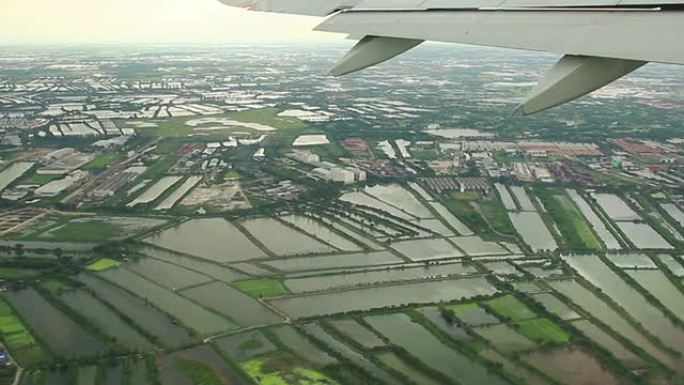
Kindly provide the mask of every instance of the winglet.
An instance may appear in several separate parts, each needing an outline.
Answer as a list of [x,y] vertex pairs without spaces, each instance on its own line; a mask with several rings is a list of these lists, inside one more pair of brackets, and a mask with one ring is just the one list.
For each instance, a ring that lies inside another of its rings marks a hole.
[[647,63],[643,61],[583,56],[565,55],[539,82],[519,108],[525,115],[533,114],[562,104],[578,98],[596,90],[636,70]]
[[388,60],[411,49],[423,42],[423,40],[370,36],[366,36],[359,41],[341,60],[329,73],[329,75],[336,76],[341,76],[364,69]]

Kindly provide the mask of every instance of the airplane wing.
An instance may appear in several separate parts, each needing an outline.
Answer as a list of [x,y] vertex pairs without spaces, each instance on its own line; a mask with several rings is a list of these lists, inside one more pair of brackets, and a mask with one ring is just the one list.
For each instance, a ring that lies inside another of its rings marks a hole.
[[331,75],[340,76],[366,68],[390,59],[426,41],[436,41],[547,52],[561,55],[559,62],[551,68],[520,106],[522,113],[531,114],[568,102],[602,87],[628,74],[649,62],[684,64],[684,0],[219,0],[226,4],[258,11],[286,13],[328,17],[315,30],[342,33],[361,40],[331,71]]

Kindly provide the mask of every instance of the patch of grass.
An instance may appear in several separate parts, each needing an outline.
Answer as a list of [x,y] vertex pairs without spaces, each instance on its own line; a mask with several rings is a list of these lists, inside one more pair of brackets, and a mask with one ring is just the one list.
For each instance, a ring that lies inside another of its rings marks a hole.
[[183,373],[189,377],[194,385],[223,385],[225,382],[212,366],[206,363],[198,361],[186,359],[178,359],[176,363]]
[[96,242],[116,238],[123,235],[123,230],[118,226],[114,224],[97,220],[83,222],[70,222],[49,232],[55,239],[68,242]]
[[562,344],[566,343],[571,339],[570,335],[557,325],[550,320],[545,318],[541,318],[514,323],[520,333],[532,340],[541,344]]
[[322,158],[337,159],[341,157],[345,157],[350,155],[337,143],[331,143],[327,145],[315,146],[311,146],[311,151],[318,155]]
[[480,199],[480,196],[478,192],[474,191],[469,191],[463,192],[457,191],[453,191],[449,193],[449,194],[451,198],[461,201],[476,201]]
[[17,184],[20,185],[43,185],[55,180],[60,179],[64,176],[63,175],[57,174],[40,174],[34,171],[34,173],[20,180]]
[[106,270],[110,268],[117,267],[122,264],[118,261],[107,258],[102,258],[86,266],[86,270],[87,269],[91,271],[98,272]]
[[602,250],[603,248],[601,243],[594,234],[590,225],[568,197],[563,194],[555,194],[550,190],[539,187],[534,189],[535,193],[540,199],[550,217],[556,224],[560,232],[567,247],[574,249],[585,249]]
[[238,180],[242,178],[241,174],[236,171],[232,170],[230,171],[229,171],[224,174],[224,180],[232,181],[234,180]]
[[470,228],[477,233],[490,232],[491,230],[486,222],[478,212],[466,201],[450,199],[444,202],[449,211],[460,219]]
[[239,347],[239,349],[244,351],[257,350],[263,347],[264,343],[262,341],[257,338],[252,338],[242,343]]
[[244,293],[254,297],[272,297],[290,293],[280,280],[274,279],[249,279],[251,280],[246,280],[234,282],[233,285]]
[[338,385],[338,382],[317,371],[304,367],[298,365],[298,361],[282,355],[262,357],[257,358],[241,363],[240,365],[244,372],[256,383],[260,385]]
[[517,233],[503,205],[498,201],[493,202],[479,202],[478,205],[483,216],[496,232],[510,236],[515,236]]
[[238,121],[268,125],[280,129],[301,129],[307,126],[299,119],[291,117],[278,117],[277,115],[279,111],[274,108],[265,108],[263,109],[254,109],[231,113],[228,116]]
[[[228,118],[239,122],[248,123],[256,123],[270,126],[279,129],[301,129],[305,127],[304,123],[298,119],[287,117],[277,117],[279,110],[272,108],[264,108],[224,114],[211,115],[211,118]],[[138,130],[141,135],[167,138],[172,137],[186,137],[195,133],[195,127],[189,127],[186,123],[191,120],[200,119],[205,117],[194,116],[190,117],[181,117],[168,119],[161,122],[158,127],[151,127]],[[258,135],[258,131],[245,127],[236,126],[222,130],[202,131],[218,141],[235,131],[248,132]]]
[[484,303],[499,315],[512,321],[520,321],[535,318],[538,316],[522,302],[514,296],[509,294],[504,296],[489,300]]
[[83,169],[89,171],[103,170],[114,164],[120,162],[123,158],[123,154],[117,153],[112,153],[110,154],[106,154],[99,156],[89,163],[84,166],[83,165]]
[[466,303],[462,304],[457,304],[445,306],[445,309],[449,310],[455,313],[456,314],[471,310],[475,308],[479,308],[478,304],[474,303]]
[[50,279],[40,283],[40,287],[48,291],[54,295],[60,295],[65,292],[72,290],[73,286],[69,283],[62,280],[56,279]]
[[482,339],[476,339],[465,343],[465,346],[469,349],[479,354],[485,351],[488,347],[488,345],[486,341]]
[[48,358],[48,354],[38,343],[34,337],[15,313],[13,309],[3,300],[0,300],[0,335],[5,346],[19,363],[24,366],[30,366],[39,362],[43,362]]
[[35,270],[18,268],[0,268],[0,278],[5,279],[18,279],[30,277],[37,275],[39,272]]

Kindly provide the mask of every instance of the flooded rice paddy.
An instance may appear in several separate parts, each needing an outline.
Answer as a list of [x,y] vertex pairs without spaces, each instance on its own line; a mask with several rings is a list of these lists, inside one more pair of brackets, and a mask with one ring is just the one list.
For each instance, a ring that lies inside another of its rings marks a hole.
[[187,299],[131,272],[120,268],[105,271],[98,274],[101,277],[129,291],[146,299],[160,309],[180,320],[183,324],[195,331],[200,335],[209,335],[234,329],[236,326],[226,319],[215,314]]
[[514,329],[507,325],[501,324],[474,329],[475,332],[488,341],[499,351],[506,353],[513,353],[532,350],[536,347],[536,344],[514,330]]
[[132,263],[126,264],[126,268],[152,281],[169,289],[178,290],[189,286],[193,286],[208,282],[212,280],[210,277],[169,263],[149,258],[145,258]]
[[84,356],[94,356],[104,353],[108,350],[107,346],[53,306],[34,289],[25,289],[20,291],[7,293],[6,298],[21,317],[38,336],[42,340],[49,346],[50,350],[63,357],[72,358]]
[[511,211],[517,211],[518,207],[508,189],[506,186],[496,182],[495,187],[504,206],[506,210]]
[[642,368],[645,362],[634,353],[628,349],[620,342],[604,331],[598,326],[587,320],[579,320],[572,322],[572,325],[579,330],[586,336],[603,348],[607,350],[628,367],[633,368]]
[[337,314],[346,312],[367,310],[418,303],[434,303],[444,301],[450,301],[482,295],[493,295],[498,291],[482,277],[414,283],[394,286],[384,286],[372,288],[287,298],[280,298],[269,301],[272,305],[291,317],[296,319],[316,316]]
[[266,325],[283,322],[280,317],[253,298],[221,282],[214,282],[205,285],[189,289],[182,292],[184,296],[227,317],[242,326]]
[[281,217],[280,219],[300,229],[305,233],[313,236],[340,250],[351,252],[361,251],[361,248],[353,242],[335,232],[320,222],[308,217],[295,215]]
[[254,237],[269,250],[275,254],[281,256],[289,256],[313,254],[330,253],[335,252],[335,249],[301,232],[295,230],[287,226],[280,222],[270,218],[254,218],[239,223]]
[[608,250],[618,250],[623,248],[618,241],[605,224],[581,195],[576,190],[568,189],[566,191],[568,195],[579,209],[582,214],[591,224],[594,230]]
[[330,334],[324,329],[319,324],[306,324],[301,327],[304,332],[346,359],[367,372],[376,379],[387,385],[395,384],[397,380],[385,371],[366,359],[363,355],[342,342]]
[[569,299],[575,304],[617,333],[623,336],[628,340],[665,365],[672,369],[681,368],[680,363],[675,361],[677,360],[661,349],[655,346],[653,342],[645,335],[620,315],[617,311],[610,307],[593,293],[575,281],[570,280],[548,282],[552,288]]
[[538,352],[532,353],[525,357],[524,361],[548,374],[559,382],[567,384],[600,385],[626,385],[632,383],[623,378],[620,378],[612,373],[593,356],[584,350],[575,348],[553,350],[552,352]]
[[556,242],[539,214],[535,212],[509,212],[509,216],[516,230],[521,236],[526,244],[528,244],[534,251],[549,250],[554,250],[558,247]]
[[386,337],[394,344],[409,352],[424,364],[463,385],[479,385],[483,384],[494,385],[508,384],[508,382],[478,363],[472,360],[463,354],[445,345],[436,337],[420,325],[414,322],[406,314],[393,314],[389,315],[366,317],[364,318],[373,328]]
[[626,202],[616,195],[612,194],[593,193],[591,196],[606,214],[610,218],[615,221],[629,221],[640,220],[641,216],[634,211]]
[[415,262],[421,261],[453,258],[460,257],[464,255],[461,251],[457,250],[453,245],[446,240],[441,238],[436,239],[423,239],[394,242],[391,247],[411,260]]
[[188,331],[175,323],[169,315],[160,311],[155,308],[145,300],[110,284],[103,280],[87,274],[81,274],[78,278],[87,288],[95,293],[97,297],[116,309],[119,313],[124,314],[128,317],[135,320],[135,322],[142,330],[155,337],[165,346],[174,347],[189,343],[193,340]]
[[359,345],[366,349],[372,349],[386,346],[385,342],[364,326],[352,319],[346,319],[342,320],[333,320],[327,323],[342,335],[350,339]]
[[303,293],[328,290],[350,288],[358,286],[369,286],[373,284],[402,281],[407,281],[420,279],[435,278],[472,274],[478,272],[475,268],[469,265],[457,263],[453,264],[447,264],[393,268],[386,268],[382,270],[369,271],[332,275],[325,275],[285,280],[285,284],[292,293]]
[[323,366],[336,364],[338,362],[335,358],[312,343],[308,338],[303,335],[293,326],[286,325],[272,329],[273,332],[278,339],[282,343],[301,357],[317,366],[323,367]]
[[648,325],[649,332],[660,339],[664,344],[679,352],[684,352],[684,331],[675,325],[659,310],[631,286],[622,279],[603,262],[598,256],[575,256],[573,257],[564,257],[564,260],[586,279],[601,290],[639,322],[643,325]]
[[621,231],[625,234],[626,239],[633,243],[638,249],[673,249],[674,247],[667,242],[658,232],[648,225],[643,223],[623,222],[617,222],[617,225]]
[[214,279],[226,282],[232,282],[240,279],[244,279],[246,276],[234,270],[215,263],[210,262],[164,250],[152,247],[145,247],[140,250],[143,254],[160,261],[179,266],[205,275]]
[[284,260],[277,260],[264,262],[263,264],[284,272],[310,271],[317,270],[335,269],[359,266],[374,266],[392,264],[398,264],[404,262],[402,259],[387,251],[380,251],[381,252],[347,254],[315,257],[291,258]]
[[154,245],[216,262],[224,263],[264,258],[268,255],[256,246],[239,230],[232,224],[223,218],[209,218],[192,220],[148,238],[144,240]]
[[80,314],[91,322],[99,329],[110,337],[115,339],[117,344],[131,351],[140,351],[153,350],[155,346],[108,307],[88,292],[81,290],[68,292],[58,298],[75,312]]

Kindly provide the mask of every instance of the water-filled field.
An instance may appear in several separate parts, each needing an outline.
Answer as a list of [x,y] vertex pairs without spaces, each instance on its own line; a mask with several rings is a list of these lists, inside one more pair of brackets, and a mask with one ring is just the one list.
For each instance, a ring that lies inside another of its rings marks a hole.
[[234,329],[236,326],[228,320],[213,313],[185,298],[152,282],[124,269],[116,269],[98,273],[101,277],[146,299],[160,309],[170,314],[178,319],[185,325],[196,332],[201,335],[207,335],[215,333],[223,332]]
[[381,252],[359,253],[340,255],[312,257],[290,258],[283,260],[277,260],[264,262],[264,264],[278,270],[285,272],[307,271],[318,270],[335,269],[358,266],[372,266],[392,264],[398,264],[404,262],[402,259],[387,251],[379,251]]
[[246,236],[227,220],[220,218],[192,220],[148,238],[144,241],[161,247],[221,263],[258,259],[268,257],[265,253],[251,242]]
[[221,282],[214,282],[206,285],[195,287],[182,292],[183,296],[191,299],[204,306],[224,315],[242,326],[266,325],[283,322],[280,317],[253,298]]
[[309,234],[340,250],[350,252],[361,251],[361,248],[353,242],[335,232],[320,222],[309,217],[294,215],[281,217],[280,219],[298,228],[307,234]]
[[591,224],[594,230],[608,250],[620,250],[622,247],[618,241],[605,224],[591,207],[591,206],[576,190],[570,189],[565,189],[568,195],[583,215]]
[[103,280],[87,274],[81,274],[78,278],[87,288],[95,293],[97,297],[116,309],[119,313],[124,314],[135,322],[135,324],[149,334],[156,337],[162,346],[176,347],[180,345],[186,344],[194,340],[189,336],[189,331],[173,322],[170,316],[160,311],[149,305],[147,301],[109,283]]
[[117,344],[130,351],[147,351],[155,349],[155,345],[150,342],[117,314],[91,294],[82,290],[68,292],[58,298],[74,311],[90,321],[103,333],[115,339]]
[[556,242],[538,213],[534,212],[510,212],[509,216],[516,230],[521,236],[526,244],[528,244],[534,251],[549,250],[554,250],[558,247]]
[[335,249],[301,232],[295,230],[274,219],[268,218],[257,218],[240,222],[241,225],[269,250],[275,254],[281,256],[288,256],[314,254],[329,253],[335,252]]
[[610,307],[593,293],[576,282],[572,280],[564,280],[562,281],[554,281],[549,283],[553,289],[569,299],[575,304],[617,333],[638,346],[651,356],[665,365],[672,369],[681,368],[681,364],[677,360],[660,348],[655,345],[648,337],[626,320],[615,310]]
[[649,332],[659,338],[663,343],[676,351],[684,352],[684,331],[670,321],[664,314],[613,271],[598,257],[594,256],[563,257],[577,272],[594,285],[599,288],[639,322],[643,325],[647,325]]
[[245,278],[246,276],[234,270],[212,262],[207,261],[152,247],[146,247],[140,250],[143,254],[158,260],[162,261],[191,270],[220,281],[231,282]]
[[33,289],[25,289],[17,292],[6,293],[6,298],[22,318],[37,335],[43,341],[47,344],[50,350],[63,357],[73,358],[78,357],[93,357],[106,352],[108,349],[105,343],[86,331],[80,326],[57,309]]
[[392,269],[386,268],[382,270],[364,271],[360,272],[317,276],[292,279],[285,280],[285,285],[294,293],[302,293],[336,289],[352,288],[358,286],[366,286],[375,285],[388,282],[407,281],[439,277],[443,277],[473,274],[478,271],[472,266],[459,263],[437,265],[405,267]]
[[392,286],[384,286],[372,288],[288,298],[281,298],[269,301],[272,305],[293,318],[304,318],[313,316],[337,314],[352,311],[359,311],[418,303],[434,303],[444,301],[450,301],[482,295],[493,295],[498,291],[484,279],[478,277],[405,284]]
[[394,344],[409,352],[424,364],[463,385],[479,385],[483,384],[498,385],[507,384],[508,382],[465,355],[445,345],[437,338],[420,325],[414,322],[406,314],[393,314],[381,316],[374,316],[364,318],[372,327],[386,337]]
[[212,280],[210,277],[169,263],[150,258],[143,258],[138,261],[124,265],[126,268],[160,285],[173,290],[179,290],[189,286],[193,286],[208,282]]
[[618,377],[607,369],[608,368],[586,351],[574,348],[568,349],[558,349],[551,352],[543,351],[533,353],[525,357],[524,360],[531,365],[547,373],[555,379],[563,383],[579,383],[587,385],[626,385],[632,382]]
[[421,239],[396,242],[391,245],[392,248],[407,257],[413,261],[419,261],[443,259],[460,257],[464,254],[457,249],[445,239],[439,238],[437,239]]

